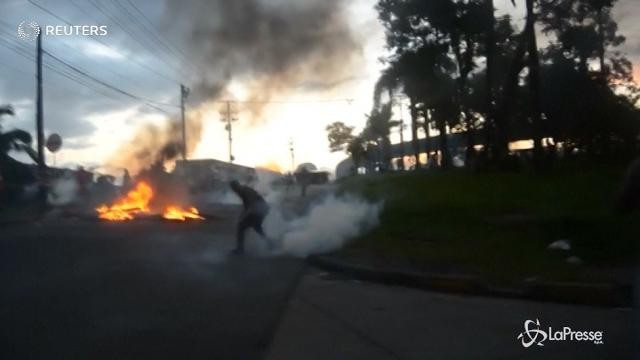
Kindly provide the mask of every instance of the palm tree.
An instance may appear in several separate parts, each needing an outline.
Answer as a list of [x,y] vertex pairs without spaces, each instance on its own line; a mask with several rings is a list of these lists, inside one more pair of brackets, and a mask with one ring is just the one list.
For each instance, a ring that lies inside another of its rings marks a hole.
[[367,123],[365,131],[365,136],[376,144],[381,151],[382,171],[387,170],[391,162],[391,149],[390,136],[391,128],[399,125],[399,121],[391,121],[392,113],[391,102],[382,105],[378,108],[374,108],[371,113],[367,117]]
[[[8,157],[8,153],[12,150],[20,151],[24,151],[32,157],[33,157],[33,152],[30,146],[32,139],[31,135],[27,131],[16,129],[3,133],[1,123],[0,125],[0,157]],[[14,108],[10,105],[2,105],[0,108],[0,121],[3,115],[15,115]]]
[[0,117],[4,115],[12,115],[13,117],[14,113],[15,115],[13,107],[10,105],[1,105],[0,108]]

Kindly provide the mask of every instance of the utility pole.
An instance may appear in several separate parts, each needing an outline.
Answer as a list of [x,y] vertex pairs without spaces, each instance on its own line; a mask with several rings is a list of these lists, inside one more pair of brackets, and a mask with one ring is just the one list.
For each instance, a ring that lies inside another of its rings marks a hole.
[[233,163],[234,158],[232,154],[232,129],[231,120],[230,103],[228,100],[226,104],[227,108],[227,129],[228,133],[229,153],[229,163]]
[[184,161],[187,157],[187,145],[186,130],[185,107],[184,103],[189,94],[190,89],[181,84],[180,86],[181,92],[181,108],[182,130],[182,155]]
[[229,158],[229,162],[232,163],[235,159],[232,152],[232,139],[233,141],[232,132],[232,122],[238,120],[232,117],[232,113],[231,106],[232,101],[226,100],[228,101],[224,101],[226,107],[220,111],[221,121],[225,123],[225,129],[228,133],[228,140]]
[[294,145],[293,140],[294,139],[290,138],[289,143],[289,147],[291,158],[291,173],[293,174],[295,171],[295,164],[294,149]]
[[36,123],[37,145],[37,155],[39,179],[38,198],[41,211],[44,211],[46,207],[47,196],[46,177],[46,168],[44,148],[43,110],[43,100],[42,77],[42,32],[39,32],[37,37],[36,76],[37,83],[36,106]]

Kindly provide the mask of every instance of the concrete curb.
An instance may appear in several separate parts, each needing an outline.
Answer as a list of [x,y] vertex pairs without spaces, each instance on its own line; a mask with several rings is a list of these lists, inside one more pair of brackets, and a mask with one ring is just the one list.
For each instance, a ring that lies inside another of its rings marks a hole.
[[392,285],[404,286],[413,288],[459,294],[508,298],[608,307],[632,307],[633,288],[629,285],[572,283],[531,281],[523,283],[522,289],[512,288],[502,288],[491,286],[478,276],[441,274],[435,273],[419,273],[399,271],[383,271],[363,265],[345,262],[328,256],[309,256],[306,261],[313,266],[328,271],[336,272],[356,279]]

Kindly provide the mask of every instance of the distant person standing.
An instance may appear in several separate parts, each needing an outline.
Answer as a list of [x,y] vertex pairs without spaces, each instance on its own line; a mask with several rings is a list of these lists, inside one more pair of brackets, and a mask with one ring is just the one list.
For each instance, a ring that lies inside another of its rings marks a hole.
[[128,171],[128,169],[124,169],[124,172],[122,180],[122,193],[127,193],[131,188],[132,184],[132,180],[130,175]]
[[93,179],[93,174],[85,170],[83,166],[78,166],[78,167],[75,173],[75,177],[77,186],[77,194],[79,198],[84,199],[88,199],[90,194],[89,191],[89,187]]
[[307,188],[309,185],[311,181],[310,176],[311,178],[311,174],[310,172],[306,167],[302,167],[296,174],[295,176],[296,178],[296,182],[300,185],[301,193],[301,197],[305,197],[306,196]]
[[237,241],[236,247],[233,252],[235,254],[244,254],[244,237],[247,229],[252,228],[260,235],[271,245],[262,228],[262,224],[269,210],[269,206],[262,196],[250,187],[242,185],[237,181],[230,181],[230,186],[233,192],[241,198],[243,205],[243,210],[237,225],[236,241]]

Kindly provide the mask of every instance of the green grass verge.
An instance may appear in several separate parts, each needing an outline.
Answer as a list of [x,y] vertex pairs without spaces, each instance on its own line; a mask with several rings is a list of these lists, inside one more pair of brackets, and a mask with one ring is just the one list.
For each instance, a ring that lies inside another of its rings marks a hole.
[[[601,166],[585,169],[566,169],[544,174],[524,173],[489,173],[477,174],[461,171],[422,173],[403,173],[353,177],[341,181],[341,191],[354,192],[373,200],[384,201],[384,208],[377,228],[354,241],[351,246],[344,250],[343,255],[366,253],[396,261],[400,259],[410,264],[426,268],[453,267],[462,271],[476,273],[500,282],[511,282],[534,276],[554,280],[609,281],[615,272],[610,269],[630,267],[637,258],[636,243],[640,238],[640,220],[637,215],[619,216],[612,214],[611,207],[616,189],[624,171],[621,166]],[[569,265],[565,261],[567,253],[547,250],[547,244],[558,239],[570,239],[574,248],[570,253],[584,259],[584,266]]]

